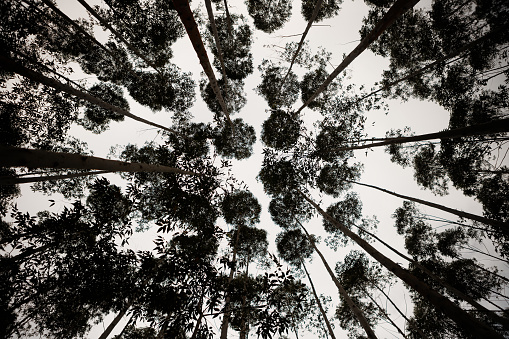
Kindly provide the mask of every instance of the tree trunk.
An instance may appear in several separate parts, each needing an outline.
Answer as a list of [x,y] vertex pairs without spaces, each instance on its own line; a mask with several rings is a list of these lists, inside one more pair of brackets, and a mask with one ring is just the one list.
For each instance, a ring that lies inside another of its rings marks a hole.
[[4,54],[0,54],[0,67],[7,71],[16,73],[31,80],[75,96],[103,108],[128,117],[137,121],[142,122],[151,126],[159,128],[188,139],[188,137],[170,128],[168,128],[139,117],[133,114],[128,111],[110,104],[89,94],[71,87],[56,80],[45,76],[37,72],[31,70],[5,56]]
[[471,213],[465,212],[447,207],[439,204],[433,203],[428,201],[399,194],[379,187],[363,183],[345,180],[345,181],[359,185],[375,189],[403,199],[407,200],[428,206],[437,209],[456,215],[463,218],[466,218],[499,228],[506,229],[509,227],[509,225],[506,223],[491,219],[476,215]]
[[390,317],[387,313],[374,299],[369,292],[370,291],[366,291],[366,295],[379,310],[384,316],[396,329],[405,339],[408,337],[405,334]]
[[246,269],[244,278],[244,282],[243,286],[244,294],[242,297],[241,324],[240,337],[240,339],[246,339],[247,337],[248,331],[246,321],[246,312],[245,312],[247,301],[246,292],[247,294],[247,282],[249,265],[250,259],[248,254],[248,256],[246,265]]
[[113,172],[161,172],[200,176],[201,174],[176,168],[166,166],[141,163],[131,163],[95,157],[76,154],[55,152],[18,148],[10,146],[0,146],[0,159],[2,159],[2,166],[7,167],[51,168],[92,169],[103,170]]
[[[223,316],[223,320],[221,326],[221,339],[226,339],[228,330],[230,311],[230,295],[227,290],[227,295],[225,301],[225,312]],[[233,251],[232,260],[233,265],[230,270],[230,274],[228,280],[228,288],[233,278],[236,267],[236,260],[237,248],[240,235],[240,227],[237,228],[237,234],[235,242]]]
[[281,92],[286,81],[290,73],[294,63],[303,46],[305,38],[311,27],[313,22],[316,18],[321,7],[323,2],[323,0],[318,0],[315,6],[311,17],[302,36],[297,49],[293,57],[292,58],[289,68],[285,76],[282,81],[279,91]]
[[397,0],[367,36],[363,38],[359,44],[341,63],[329,76],[310,98],[298,109],[297,113],[299,113],[315,99],[320,93],[324,91],[329,84],[358,56],[374,41],[390,26],[401,16],[415,5],[420,0]]
[[211,65],[196,23],[194,19],[193,14],[189,6],[188,0],[173,0],[174,7],[177,11],[180,18],[186,29],[189,38],[199,59],[201,65],[210,82],[211,86],[231,128],[234,130],[234,126],[231,120],[225,103]]
[[32,177],[28,177],[24,178],[4,176],[0,177],[0,185],[8,185],[17,184],[38,182],[45,181],[59,180],[71,178],[82,177],[92,175],[102,174],[106,173],[110,173],[110,171],[103,170],[105,171],[94,171],[75,173],[71,173],[60,175],[53,175]]
[[57,244],[53,242],[41,246],[36,248],[37,247],[30,247],[26,249],[22,252],[12,257],[8,257],[7,259],[14,262],[20,262],[35,254],[46,251],[49,248]]
[[355,150],[384,146],[395,144],[399,144],[422,141],[437,139],[451,139],[472,136],[479,136],[488,134],[503,133],[509,132],[509,118],[504,118],[502,119],[494,120],[485,123],[454,129],[448,129],[438,132],[406,137],[387,138],[386,141],[379,142],[362,145],[345,147],[340,147],[329,150],[329,152],[333,152]]
[[114,328],[120,321],[127,312],[131,305],[131,303],[129,303],[121,309],[117,315],[109,325],[99,338],[100,339],[106,339],[110,334],[113,330]]
[[314,249],[321,259],[321,260],[329,274],[339,291],[340,295],[344,298],[348,305],[367,334],[368,338],[375,339],[377,338],[374,332],[369,324],[365,318],[362,312],[350,297],[337,278],[328,264],[326,260],[315,244],[311,236],[310,235],[300,222],[296,218],[296,220],[306,234]]
[[321,313],[329,333],[332,339],[336,339],[333,330],[319,298],[316,292],[314,285],[305,265],[305,264],[301,257],[301,263],[304,269],[310,283],[314,297]]
[[465,294],[454,287],[436,275],[431,271],[424,266],[400,252],[388,244],[372,233],[362,228],[363,227],[355,226],[360,230],[365,233],[377,240],[392,251],[404,259],[411,263],[416,267],[440,284],[447,289],[450,293],[454,295],[458,298],[463,300],[467,302],[474,307],[480,312],[488,312],[487,315],[496,323],[504,324],[509,329],[509,321],[504,318],[500,317],[495,314],[489,313],[488,309],[481,305],[471,297]]
[[143,53],[130,43],[105,20],[84,0],[78,0],[79,3],[93,16],[105,27],[109,30],[133,52],[155,70],[159,73],[162,74],[159,68],[155,65],[143,55]]
[[222,72],[223,78],[225,85],[225,89],[227,85],[227,79],[226,70],[224,64],[223,56],[220,39],[219,38],[217,28],[215,22],[213,10],[211,3],[211,0],[205,0],[205,3],[208,15],[211,28],[218,53],[218,59],[219,59]]
[[335,220],[304,194],[299,191],[303,198],[309,202],[323,217],[334,225],[355,242],[381,264],[397,276],[416,291],[425,299],[450,318],[460,327],[469,331],[474,337],[482,339],[489,338],[497,338],[501,339],[504,337],[491,328],[474,318],[458,306],[445,297],[433,290],[426,284],[418,279],[407,270],[403,268],[377,250],[356,234]]

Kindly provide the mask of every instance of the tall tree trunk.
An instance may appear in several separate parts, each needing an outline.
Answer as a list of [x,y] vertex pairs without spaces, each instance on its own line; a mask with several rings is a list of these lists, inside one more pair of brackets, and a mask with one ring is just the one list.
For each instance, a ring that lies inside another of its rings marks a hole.
[[350,297],[337,278],[328,264],[328,263],[314,242],[313,238],[310,235],[300,222],[296,219],[300,226],[307,236],[314,249],[321,259],[322,262],[339,291],[340,295],[344,298],[348,305],[367,334],[368,338],[375,339],[377,338],[374,332],[369,324],[365,318],[362,312],[359,308]]
[[14,61],[3,54],[0,54],[0,67],[5,70],[16,73],[31,80],[75,96],[103,108],[128,117],[137,121],[139,121],[154,127],[162,129],[185,138],[189,138],[179,132],[139,117],[133,114],[128,111],[110,104],[89,94],[71,87],[56,80],[45,76],[43,74],[33,71]]
[[474,337],[482,339],[489,338],[496,338],[503,339],[501,335],[485,324],[480,322],[448,299],[435,291],[408,271],[381,253],[356,234],[334,219],[324,211],[313,201],[304,194],[299,191],[303,198],[309,202],[322,216],[355,242],[381,264],[397,276],[421,295],[426,300],[427,300],[439,310],[454,321],[461,328],[465,329],[471,333]]
[[297,57],[301,50],[304,43],[304,41],[311,27],[313,22],[316,18],[321,7],[323,2],[323,0],[318,0],[315,5],[313,12],[304,32],[298,45],[298,47],[293,56],[288,70],[286,74],[281,83],[279,90],[281,92],[286,81],[290,73],[294,63]]
[[324,91],[327,87],[341,72],[375,40],[390,26],[400,17],[415,5],[420,0],[397,0],[367,36],[363,38],[359,44],[341,63],[329,76],[324,82],[306,102],[300,107],[296,113],[299,113],[313,101],[320,93]]
[[401,257],[409,262],[447,289],[450,293],[454,295],[458,298],[463,300],[467,302],[474,307],[480,312],[487,313],[488,316],[496,323],[504,324],[505,327],[509,328],[509,321],[504,318],[500,317],[496,314],[490,313],[488,309],[481,305],[471,297],[460,291],[439,277],[420,263],[410,258],[404,254],[400,252],[382,240],[374,234],[362,228],[363,227],[355,226],[360,230],[365,233],[377,240],[392,251]]
[[466,51],[471,49],[479,44],[492,37],[500,31],[502,30],[502,26],[498,28],[493,30],[481,37],[463,46],[449,54],[440,58],[416,71],[410,73],[401,78],[394,81],[362,97],[355,102],[355,104],[360,102],[375,94],[387,89],[388,89],[397,84],[408,79],[415,77],[424,73],[431,69],[437,65],[447,60],[455,57]]
[[231,128],[234,130],[234,126],[231,120],[225,103],[211,65],[196,23],[189,5],[188,0],[173,0],[174,6],[187,32],[189,38],[199,59],[201,65],[209,80],[210,84]]
[[224,83],[225,89],[227,85],[227,77],[226,72],[221,45],[214,17],[213,9],[211,4],[211,0],[205,0],[205,3],[209,19],[210,24],[212,31],[218,54],[218,58],[219,60],[222,72]]
[[113,320],[105,330],[99,337],[99,339],[106,339],[111,333],[115,327],[117,325],[127,312],[131,305],[131,302],[130,302],[122,308]]
[[246,261],[246,269],[244,277],[243,287],[244,293],[242,297],[241,323],[240,338],[241,339],[246,339],[247,337],[248,331],[246,321],[246,312],[247,296],[246,298],[247,290],[247,282],[249,265],[250,259],[248,254],[248,257]]
[[509,227],[507,223],[502,222],[484,217],[476,215],[471,213],[465,212],[434,203],[424,200],[403,195],[375,186],[358,182],[351,181],[345,180],[348,182],[378,190],[400,198],[421,204],[437,209],[456,215],[463,218],[466,218],[499,228],[506,229]]
[[317,294],[312,280],[308,272],[304,262],[301,257],[301,263],[307,276],[310,283],[315,300],[318,306],[325,323],[329,333],[332,339],[336,339],[332,327],[324,310],[320,300]]
[[504,119],[493,120],[485,123],[453,129],[448,129],[438,132],[405,137],[386,138],[385,141],[356,146],[340,147],[329,150],[328,152],[333,152],[355,150],[384,146],[395,144],[399,144],[422,141],[437,139],[451,139],[472,136],[479,136],[488,134],[503,133],[509,132],[509,118],[502,118]]
[[[230,307],[230,294],[227,290],[227,295],[225,299],[225,312],[223,316],[223,320],[221,326],[221,339],[226,339],[227,337],[229,322],[229,318],[231,310]],[[230,270],[230,274],[228,280],[228,289],[235,273],[236,267],[236,258],[238,243],[240,236],[240,226],[237,229],[237,234],[233,250],[232,261],[232,266]]]
[[153,62],[146,58],[146,56],[134,46],[130,43],[105,20],[84,0],[78,0],[79,3],[93,16],[105,27],[109,30],[133,52],[155,70],[159,73],[162,74],[159,68],[153,64]]
[[166,166],[141,163],[131,163],[77,154],[54,152],[49,151],[18,148],[10,146],[0,146],[0,159],[2,159],[2,166],[7,167],[51,168],[95,169],[116,172],[160,172],[190,175],[201,175],[201,174],[176,168]]
[[92,171],[76,173],[71,173],[60,175],[53,175],[32,177],[20,178],[21,177],[0,176],[0,185],[8,185],[17,184],[38,182],[45,181],[59,180],[71,178],[82,177],[92,175],[102,174],[106,173],[110,173],[110,171],[103,170],[105,171]]
[[405,334],[399,327],[390,317],[387,313],[376,301],[371,295],[368,290],[367,292],[366,290],[366,295],[379,310],[383,315],[396,329],[405,339],[408,337]]

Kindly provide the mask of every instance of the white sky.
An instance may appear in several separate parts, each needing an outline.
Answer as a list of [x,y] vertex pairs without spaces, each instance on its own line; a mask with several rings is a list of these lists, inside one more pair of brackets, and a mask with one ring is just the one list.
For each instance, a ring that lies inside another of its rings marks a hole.
[[[260,138],[261,125],[268,116],[266,102],[253,91],[259,82],[259,71],[255,68],[265,58],[275,58],[275,51],[263,45],[277,45],[282,46],[291,41],[299,41],[300,37],[284,38],[280,37],[302,33],[306,25],[300,14],[300,2],[295,0],[291,21],[270,36],[259,31],[255,31],[253,49],[255,72],[246,79],[244,89],[247,94],[247,104],[235,117],[241,117],[257,130],[257,140],[252,157],[246,160],[233,162],[235,176],[248,184],[249,188],[259,200],[263,208],[261,222],[258,227],[268,230],[271,252],[277,253],[273,240],[281,230],[271,221],[267,208],[270,200],[263,192],[263,187],[256,179],[262,160],[262,146]],[[360,181],[412,196],[480,214],[482,208],[471,198],[465,197],[451,188],[449,196],[439,197],[420,189],[413,179],[412,169],[403,169],[399,166],[391,163],[381,147],[366,155],[363,150],[356,152],[357,160],[364,162],[364,173]],[[447,112],[433,103],[411,100],[405,103],[391,102],[388,116],[378,112],[367,112],[366,129],[370,136],[383,137],[388,129],[410,126],[416,134],[438,131],[447,127],[449,117]],[[326,48],[332,55],[331,63],[336,66],[341,62],[343,54],[347,54],[356,46],[359,35],[362,17],[367,13],[367,7],[362,0],[352,1],[346,0],[338,16],[321,22],[310,30],[307,38],[313,51],[319,46]],[[112,123],[110,130],[100,135],[90,133],[77,126],[72,129],[73,133],[88,143],[96,156],[107,156],[110,146],[132,143],[142,144],[146,141],[157,140],[157,132],[148,126],[127,119],[123,122]],[[400,250],[404,250],[402,237],[396,234],[390,215],[403,204],[402,200],[368,188],[354,187],[354,191],[360,195],[365,216],[377,215],[379,222],[378,236]],[[347,68],[353,83],[358,85],[365,84],[369,89],[375,81],[380,80],[382,71],[388,64],[387,60],[374,56],[370,51],[366,51]],[[198,85],[201,70],[198,59],[186,35],[173,46],[174,56],[173,62],[186,72],[193,72],[193,77]],[[17,203],[20,210],[36,211],[46,209],[55,212],[61,211],[69,202],[59,199],[53,208],[49,208],[48,197],[31,193],[28,185],[23,185],[23,195]],[[337,291],[317,256],[309,267],[318,293],[332,296],[337,303]],[[154,114],[130,99],[131,112],[158,123],[170,125],[170,113],[162,111]],[[196,87],[197,100],[191,111],[197,121],[208,122],[212,120],[212,115],[201,100],[198,87]],[[411,316],[411,307],[408,295],[404,296],[403,287],[399,284],[392,287],[390,293],[402,310],[407,310],[407,315]],[[78,2],[71,0],[59,0],[57,5],[71,17],[83,16],[83,9]],[[153,232],[133,236],[130,244],[136,249],[152,249]],[[320,247],[332,268],[351,248],[334,252],[328,249],[322,240]],[[381,323],[375,330],[379,338],[399,337],[390,325]],[[307,225],[308,230],[325,238],[320,219],[316,218]],[[245,6],[242,1],[229,0],[231,13],[245,13]],[[418,206],[423,213],[442,216],[455,220],[452,216],[439,213],[424,206]],[[317,201],[323,198],[322,207],[326,208],[334,199],[315,194],[313,198]],[[390,257],[406,266],[402,259],[396,258],[379,244],[373,244]],[[303,112],[307,121],[312,121],[317,116],[306,108]],[[404,327],[403,320],[387,307],[400,327]],[[336,321],[336,334],[338,338],[346,336]],[[101,325],[90,334],[90,338],[96,337],[102,330]],[[106,175],[114,183],[122,183],[116,175]],[[312,334],[299,333],[301,338],[315,338]],[[192,7],[200,5],[205,13],[204,4],[195,0]],[[234,338],[239,334],[231,329],[228,336]],[[118,333],[123,325],[119,325],[114,333]],[[295,105],[297,109],[301,104],[300,99]],[[429,0],[424,2],[422,6],[431,4]],[[334,304],[328,315],[333,315]],[[89,1],[90,5],[100,1]],[[384,306],[385,300],[379,299]]]

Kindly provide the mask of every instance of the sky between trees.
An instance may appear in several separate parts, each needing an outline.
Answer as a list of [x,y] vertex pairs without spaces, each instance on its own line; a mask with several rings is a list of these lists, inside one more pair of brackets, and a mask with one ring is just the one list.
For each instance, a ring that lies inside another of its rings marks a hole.
[[[257,140],[253,147],[253,153],[248,159],[232,160],[231,172],[238,181],[246,184],[248,189],[258,200],[262,208],[258,227],[267,231],[268,251],[277,255],[275,240],[277,234],[282,231],[271,219],[268,209],[270,198],[264,191],[264,186],[257,178],[263,160],[261,134],[262,125],[270,114],[266,101],[253,90],[260,84],[262,72],[256,68],[265,59],[276,63],[281,62],[280,52],[286,43],[293,41],[297,42],[306,24],[300,12],[300,4],[294,1],[291,19],[280,29],[269,35],[253,28],[253,43],[252,48],[254,71],[245,79],[246,105],[232,119],[241,118],[255,129]],[[381,148],[355,151],[353,160],[363,162],[364,170],[358,181],[480,215],[483,211],[479,203],[451,187],[448,195],[440,196],[419,187],[415,181],[411,167],[403,168],[389,160],[390,156]],[[388,115],[381,110],[366,111],[365,133],[370,137],[383,137],[388,130],[410,126],[414,134],[432,133],[447,128],[449,124],[449,112],[435,103],[411,98],[404,102],[400,99],[388,100]],[[311,52],[317,52],[320,46],[332,54],[325,67],[329,74],[358,43],[362,19],[371,7],[362,2],[346,1],[337,14],[312,26],[307,38]],[[108,130],[100,134],[93,134],[76,125],[71,128],[70,134],[87,142],[95,156],[107,157],[111,146],[132,143],[142,146],[145,141],[161,142],[161,136],[157,129],[126,120],[121,122],[111,122]],[[358,194],[363,206],[362,216],[376,216],[379,221],[377,235],[401,251],[406,252],[403,236],[397,233],[392,215],[397,208],[402,206],[403,200],[364,187],[354,186],[352,190]],[[190,110],[194,122],[213,122],[213,114],[201,98],[198,85],[204,77],[197,57],[188,38],[185,34],[172,45],[173,56],[171,62],[179,66],[183,72],[190,72],[195,84],[196,101]],[[389,65],[389,61],[366,50],[345,70],[349,79],[344,79],[342,84],[364,85],[368,90],[381,80],[381,74]],[[49,197],[30,191],[29,185],[23,184],[21,197],[16,200],[19,211],[29,211],[33,214],[43,210],[59,213],[74,200],[57,195]],[[313,261],[308,267],[318,293],[332,298],[328,314],[335,325],[335,332],[338,337],[346,335],[333,316],[339,301],[337,289],[322,266],[318,257],[313,254]],[[315,216],[304,224],[309,231],[322,239],[318,245],[331,266],[344,259],[351,249],[361,249],[351,245],[334,251],[326,246],[328,234],[323,230],[321,217]],[[131,112],[162,125],[170,125],[171,112],[163,110],[154,114],[127,95]],[[152,227],[147,232],[133,234],[129,246],[135,250],[153,250],[157,227]],[[413,308],[406,288],[398,281],[388,291],[395,302],[411,317]],[[66,1],[56,3],[70,18],[87,17],[80,4]],[[488,266],[496,265],[504,276],[505,264],[469,250],[461,250],[466,258],[474,257]],[[342,199],[328,196],[313,188],[309,191],[313,199],[325,209],[332,203]],[[382,321],[374,329],[379,338],[401,337],[391,325]],[[307,108],[302,111],[302,118],[309,132],[314,129],[313,123],[321,117],[319,113]],[[247,23],[252,24],[244,3],[231,1],[228,8],[231,13],[244,15]],[[202,34],[208,21],[204,4],[193,2],[190,7],[200,10],[199,29]],[[78,65],[74,63],[75,73],[68,76],[73,80],[87,78],[87,84],[95,83],[95,76],[81,73]],[[453,220],[455,217],[424,206],[417,206],[422,213]],[[403,330],[407,324],[392,306],[387,306],[388,313]],[[507,164],[505,145],[491,162],[500,167]],[[406,268],[406,263],[375,241],[372,245]],[[105,174],[111,182],[125,188],[125,181],[115,174]],[[500,76],[487,82],[487,87],[495,89],[505,80]],[[105,43],[108,37],[98,26],[93,31],[100,42]],[[210,320],[209,324],[218,332],[222,322],[221,317]],[[439,232],[452,226],[446,222],[432,222]],[[499,257],[487,238],[483,250]],[[235,226],[229,225],[219,219],[218,224],[226,231],[234,230]],[[294,70],[300,80],[307,70],[297,66]],[[100,335],[103,326],[93,327],[90,337]],[[222,240],[219,253],[228,253],[229,249],[226,242]],[[416,8],[430,9],[431,2],[421,1]],[[255,276],[265,269],[252,267],[249,273]],[[298,337],[304,338],[316,336],[311,332],[301,332]],[[497,303],[505,308],[505,299],[496,296]],[[214,6],[215,15],[219,17],[225,12]],[[127,316],[114,332],[118,333],[127,320]],[[298,109],[302,102],[299,98],[292,108]],[[229,338],[239,334],[230,328]],[[220,164],[220,156],[216,155],[215,165]],[[211,61],[213,57],[209,47],[207,52]],[[386,301],[377,294],[378,299],[385,305]],[[216,78],[221,78],[220,72],[215,70]],[[305,275],[301,273],[300,278],[307,283]],[[113,316],[109,315],[105,323],[105,327]],[[168,241],[171,234],[162,234]],[[290,330],[289,337],[296,336]],[[506,114],[507,107],[500,109]]]

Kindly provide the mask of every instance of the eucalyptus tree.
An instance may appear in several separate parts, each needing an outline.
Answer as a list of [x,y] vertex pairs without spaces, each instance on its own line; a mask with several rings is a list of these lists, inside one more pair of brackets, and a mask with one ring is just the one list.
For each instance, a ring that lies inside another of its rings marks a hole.
[[249,158],[253,152],[253,145],[256,140],[256,134],[254,128],[250,125],[244,122],[240,117],[232,121],[232,127],[229,125],[214,128],[212,136],[212,142],[215,147],[217,153],[226,158],[234,158],[238,160]]
[[[233,80],[240,80],[244,79],[253,72],[253,59],[251,51],[252,39],[252,34],[251,29],[248,24],[243,23],[244,17],[237,15],[230,15],[231,22],[228,23],[229,19],[225,17],[217,17],[216,22],[219,39],[221,42],[222,55],[227,77]],[[215,58],[213,63],[217,70],[221,73],[221,67],[219,59],[219,52],[216,46],[215,40],[211,34],[210,23],[208,29],[208,34],[206,37]],[[235,29],[230,30],[230,25],[235,25]]]
[[[262,76],[260,84],[256,88],[257,93],[265,99],[271,109],[279,109],[292,106],[296,102],[300,90],[299,87],[299,83],[295,74],[288,69],[286,79],[286,80],[283,84],[283,74],[286,69],[284,66],[276,65],[267,60],[263,60],[261,64],[258,67],[259,71],[262,72]],[[284,86],[284,90],[281,90],[282,86]]]
[[310,22],[314,21],[319,22],[325,19],[333,17],[339,13],[340,7],[338,7],[342,4],[342,0],[324,0],[319,8],[315,18],[313,20],[313,14],[316,9],[315,4],[317,3],[310,0],[302,0],[301,13],[306,21],[310,21]]
[[[300,84],[302,102],[306,103],[311,96],[312,96],[322,83],[326,80],[327,76],[326,65],[322,63],[320,63],[317,68],[305,74]],[[324,91],[323,91],[311,101],[306,106],[312,109],[322,110],[327,103],[334,97],[335,97],[338,91],[339,83],[336,81],[332,81],[327,87]]]
[[249,14],[252,18],[254,22],[254,26],[258,29],[266,33],[271,33],[283,27],[285,23],[291,18],[292,0],[280,0],[276,1],[264,0],[260,1],[252,0],[246,0],[247,8]]
[[[244,91],[244,84],[242,80],[234,80],[226,79],[226,84],[224,79],[220,79],[217,81],[221,92],[225,94],[223,98],[229,113],[231,115],[238,113],[247,103],[246,94]],[[214,120],[219,121],[222,113],[222,108],[215,95],[212,87],[210,83],[203,80],[200,83],[200,91],[202,99],[206,102],[208,109],[215,114]]]
[[279,150],[286,150],[292,148],[296,143],[300,135],[301,126],[302,122],[297,115],[292,112],[286,112],[282,110],[272,110],[268,119],[264,121],[262,127],[261,138],[266,146]]

